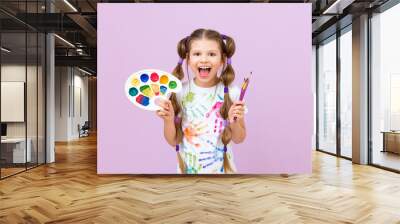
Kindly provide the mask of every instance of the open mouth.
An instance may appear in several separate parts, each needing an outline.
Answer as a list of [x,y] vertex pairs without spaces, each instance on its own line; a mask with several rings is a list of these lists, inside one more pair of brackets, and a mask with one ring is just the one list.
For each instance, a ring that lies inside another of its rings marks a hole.
[[198,69],[200,76],[201,77],[207,77],[209,74],[211,70],[211,67],[205,66],[200,66]]

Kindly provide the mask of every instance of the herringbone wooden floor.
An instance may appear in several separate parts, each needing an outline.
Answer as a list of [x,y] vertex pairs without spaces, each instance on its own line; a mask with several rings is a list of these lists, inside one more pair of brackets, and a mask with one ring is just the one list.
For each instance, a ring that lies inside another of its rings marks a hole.
[[175,176],[145,176],[125,175],[97,176],[96,171],[96,139],[94,136],[66,144],[56,144],[56,163],[40,167],[0,181],[0,223],[214,223],[380,223],[400,223],[400,175],[368,166],[353,165],[350,161],[336,158],[316,151],[313,155],[313,174],[284,176],[274,175],[239,175],[226,177],[200,176],[179,177]]

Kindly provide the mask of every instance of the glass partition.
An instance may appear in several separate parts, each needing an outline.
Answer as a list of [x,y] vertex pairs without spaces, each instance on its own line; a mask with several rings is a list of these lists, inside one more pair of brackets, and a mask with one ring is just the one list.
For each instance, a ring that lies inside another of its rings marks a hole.
[[26,162],[31,162],[31,151],[26,149],[26,81],[27,67],[26,62],[27,58],[26,37],[26,32],[4,33],[1,34],[1,45],[2,49],[1,56],[1,104],[0,108],[1,112],[1,122],[3,127],[6,131],[3,130],[0,148],[1,152],[1,175],[4,177],[20,172],[26,169]]
[[0,10],[0,45],[1,49],[0,62],[0,88],[1,92],[0,103],[1,138],[0,151],[0,177],[1,179],[41,164],[45,163],[45,61],[46,57],[45,46],[46,42],[45,35],[35,28],[17,19],[26,16],[26,12],[31,13],[41,13],[45,12],[45,1],[0,1],[0,7],[11,13],[6,13]]

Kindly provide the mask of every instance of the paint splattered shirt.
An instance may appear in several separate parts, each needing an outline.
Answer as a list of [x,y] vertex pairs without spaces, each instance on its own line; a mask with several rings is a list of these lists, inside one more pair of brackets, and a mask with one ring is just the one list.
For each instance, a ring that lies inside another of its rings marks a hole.
[[[212,174],[225,173],[223,166],[223,160],[224,146],[221,140],[221,134],[224,129],[224,120],[219,113],[224,100],[224,85],[220,83],[213,87],[205,88],[198,86],[192,80],[183,84],[183,89],[177,96],[178,102],[180,102],[182,107],[182,128],[184,135],[183,141],[180,145],[180,154],[186,165],[186,173],[191,174]],[[239,99],[240,91],[238,87],[231,86],[228,91],[233,102]],[[233,162],[232,143],[227,144],[227,154],[231,167],[236,170]]]

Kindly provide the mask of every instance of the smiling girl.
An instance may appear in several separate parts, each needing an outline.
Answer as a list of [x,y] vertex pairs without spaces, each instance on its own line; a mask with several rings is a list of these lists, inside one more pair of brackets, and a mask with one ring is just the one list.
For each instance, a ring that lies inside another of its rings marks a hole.
[[231,86],[235,76],[231,62],[231,58],[235,51],[235,44],[233,38],[208,29],[197,29],[191,35],[180,40],[177,48],[180,59],[173,73],[181,81],[184,77],[182,66],[184,59],[187,63],[186,70],[190,69],[194,77],[188,79],[180,93],[171,95],[170,100],[159,102],[162,109],[156,112],[164,121],[164,137],[171,146],[175,146],[178,153],[179,162],[178,167],[179,172],[188,174],[201,173],[213,174],[222,173],[235,173],[236,169],[233,160],[232,146],[231,142],[238,143],[243,142],[246,136],[244,117],[245,106],[243,101],[238,101],[240,92],[239,88]]

